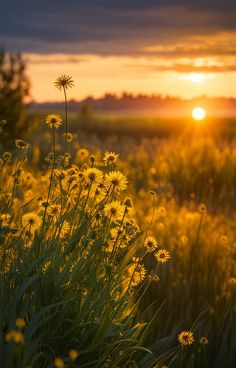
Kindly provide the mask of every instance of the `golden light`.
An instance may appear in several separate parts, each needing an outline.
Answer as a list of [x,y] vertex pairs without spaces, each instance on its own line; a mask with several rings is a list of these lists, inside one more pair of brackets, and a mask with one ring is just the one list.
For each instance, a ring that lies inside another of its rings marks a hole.
[[195,107],[192,111],[192,115],[193,119],[197,120],[198,121],[204,120],[204,119],[206,116],[206,112],[204,108],[200,107]]
[[192,73],[184,77],[184,79],[194,83],[201,83],[205,81],[206,79],[206,75],[205,75],[201,73]]

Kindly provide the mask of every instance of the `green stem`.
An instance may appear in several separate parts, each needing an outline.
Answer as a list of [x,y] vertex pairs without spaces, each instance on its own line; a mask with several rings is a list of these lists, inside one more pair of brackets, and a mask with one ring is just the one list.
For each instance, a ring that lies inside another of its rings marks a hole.
[[53,168],[55,165],[55,128],[53,123],[52,130],[52,139],[53,153]]
[[[50,181],[48,193],[46,201],[46,204],[43,217],[42,227],[41,232],[41,236],[43,236],[43,233],[46,216],[47,210],[48,205],[51,192],[52,185],[54,172],[55,166],[55,130],[54,125],[53,123],[52,132],[52,139],[53,157],[53,165],[50,177]],[[39,251],[39,256],[40,254],[40,249]]]
[[68,113],[67,100],[66,90],[64,86],[63,87],[65,102],[65,119],[66,135],[66,142],[67,140],[68,128],[67,117]]

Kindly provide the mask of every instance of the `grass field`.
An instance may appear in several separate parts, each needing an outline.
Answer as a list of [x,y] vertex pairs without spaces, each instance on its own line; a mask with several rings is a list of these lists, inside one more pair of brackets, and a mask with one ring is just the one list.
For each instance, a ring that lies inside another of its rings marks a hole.
[[135,368],[163,367],[184,368],[233,368],[236,364],[235,294],[236,276],[236,123],[235,119],[209,118],[199,124],[189,118],[167,119],[147,116],[99,115],[85,116],[73,113],[68,116],[69,131],[74,135],[66,142],[63,136],[64,124],[58,129],[45,125],[45,114],[30,114],[27,143],[17,141],[12,153],[2,151],[0,187],[1,221],[0,225],[1,281],[0,316],[1,321],[0,342],[0,367],[59,367]]

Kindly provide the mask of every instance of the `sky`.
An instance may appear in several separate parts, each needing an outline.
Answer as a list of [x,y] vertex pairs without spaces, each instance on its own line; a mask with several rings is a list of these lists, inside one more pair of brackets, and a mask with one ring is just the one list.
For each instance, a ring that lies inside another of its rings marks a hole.
[[80,99],[91,95],[98,97],[106,93],[115,93],[120,94],[124,91],[133,93],[171,95],[189,98],[202,95],[215,96],[236,97],[236,0],[230,0],[83,0],[1,0],[0,45],[10,52],[21,52],[27,63],[27,72],[31,80],[31,98],[37,101],[49,101],[63,100],[63,96],[54,87],[53,83],[60,74],[71,74],[75,82],[75,86],[69,93],[69,98]]

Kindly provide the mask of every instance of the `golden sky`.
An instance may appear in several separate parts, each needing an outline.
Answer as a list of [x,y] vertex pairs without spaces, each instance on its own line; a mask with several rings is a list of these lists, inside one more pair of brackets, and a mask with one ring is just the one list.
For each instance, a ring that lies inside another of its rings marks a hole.
[[224,56],[218,57],[213,56],[209,57],[192,57],[182,56],[178,58],[170,58],[150,56],[108,56],[87,54],[77,55],[55,54],[42,55],[38,54],[24,54],[28,64],[28,74],[32,81],[32,87],[31,94],[32,98],[38,101],[50,100],[51,101],[62,100],[63,98],[54,87],[53,83],[58,76],[64,73],[73,76],[75,83],[75,87],[69,92],[70,98],[77,99],[81,99],[91,95],[99,97],[106,93],[113,93],[120,94],[125,91],[127,92],[147,94],[156,94],[178,96],[186,99],[202,95],[213,96],[223,96],[227,97],[236,96],[236,72],[233,68],[233,58]]

